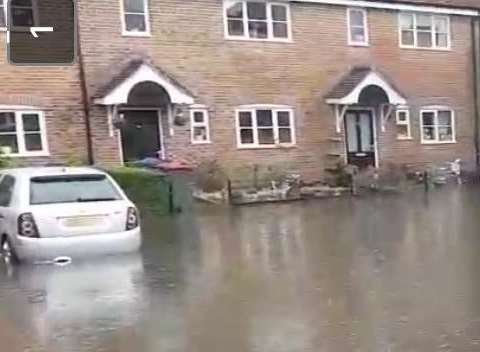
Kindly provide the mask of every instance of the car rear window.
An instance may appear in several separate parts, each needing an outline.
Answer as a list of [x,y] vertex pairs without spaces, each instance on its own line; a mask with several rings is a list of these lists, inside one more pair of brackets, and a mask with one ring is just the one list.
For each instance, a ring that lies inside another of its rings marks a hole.
[[122,200],[121,196],[109,179],[104,175],[62,175],[60,176],[44,176],[31,178],[30,183],[30,204],[34,205],[60,203],[87,202],[109,201]]

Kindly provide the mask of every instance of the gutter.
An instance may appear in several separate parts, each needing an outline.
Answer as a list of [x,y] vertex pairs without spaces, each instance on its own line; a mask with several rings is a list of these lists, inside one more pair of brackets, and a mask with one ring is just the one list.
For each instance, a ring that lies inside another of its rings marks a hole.
[[471,22],[472,51],[473,75],[474,110],[474,126],[475,130],[474,133],[475,154],[476,167],[480,166],[480,130],[479,132],[480,124],[480,17],[472,17]]
[[94,164],[94,155],[93,151],[92,138],[90,118],[90,111],[88,89],[86,81],[86,76],[84,68],[84,61],[81,46],[80,30],[79,19],[77,21],[77,45],[79,72],[79,76],[81,88],[81,94],[84,113],[84,119],[87,142],[87,157],[89,166]]

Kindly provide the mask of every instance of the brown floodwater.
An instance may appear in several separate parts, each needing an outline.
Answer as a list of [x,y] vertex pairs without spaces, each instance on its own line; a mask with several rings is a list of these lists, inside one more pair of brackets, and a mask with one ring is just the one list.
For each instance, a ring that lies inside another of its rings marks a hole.
[[351,199],[347,198],[227,209],[207,206],[197,207],[174,217],[161,217],[144,214],[144,245],[141,253],[73,263],[64,267],[45,265],[16,267],[12,271],[0,265],[0,352],[93,352],[210,352],[214,351],[237,352],[255,351],[262,352],[331,351],[338,352],[480,351],[480,188],[462,186],[433,192],[426,196],[422,192]]

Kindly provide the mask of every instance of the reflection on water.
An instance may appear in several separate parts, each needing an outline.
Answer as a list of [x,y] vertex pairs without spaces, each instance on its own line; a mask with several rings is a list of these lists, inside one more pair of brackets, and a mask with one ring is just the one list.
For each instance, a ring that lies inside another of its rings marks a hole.
[[476,275],[480,270],[479,250],[480,246],[480,189],[459,188],[430,194],[427,199],[422,193],[360,199],[344,199],[229,209],[207,207],[173,218],[144,217],[145,243],[141,254],[124,257],[111,257],[62,267],[48,266],[22,266],[9,273],[3,270],[0,275],[0,341],[5,341],[15,351],[126,351],[232,351],[290,352],[298,351],[480,351],[480,285]]

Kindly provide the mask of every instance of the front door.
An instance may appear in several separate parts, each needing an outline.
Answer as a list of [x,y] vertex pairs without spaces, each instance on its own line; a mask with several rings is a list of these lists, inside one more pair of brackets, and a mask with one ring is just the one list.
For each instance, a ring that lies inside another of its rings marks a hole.
[[368,110],[351,110],[346,113],[345,117],[347,152],[348,164],[355,165],[362,169],[371,166],[375,167],[375,148],[374,125],[372,112]]
[[159,115],[157,110],[148,111],[133,110],[133,111],[127,111],[123,112],[124,116],[124,123],[121,131],[122,135],[122,144],[124,161],[126,162],[140,160],[144,159],[148,157],[156,158],[161,147],[159,123]]

